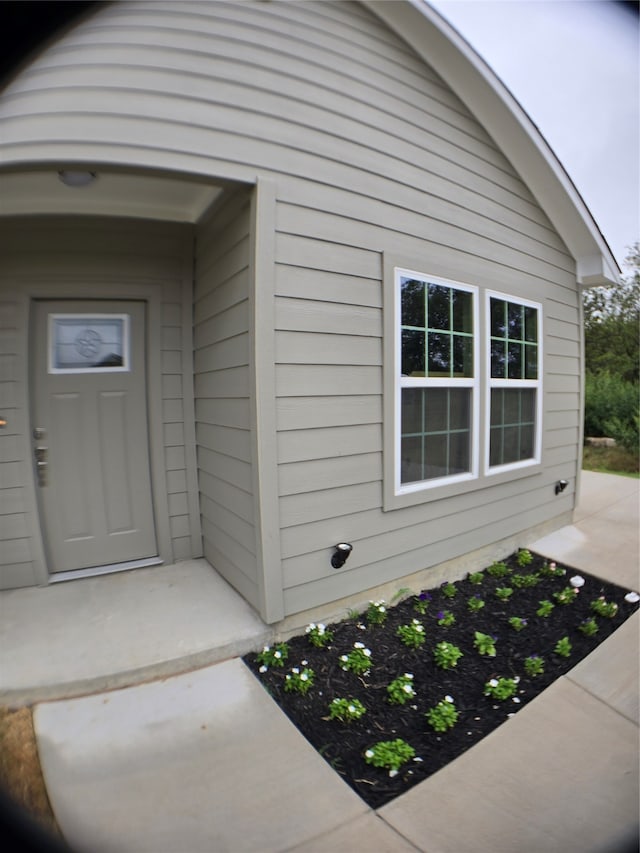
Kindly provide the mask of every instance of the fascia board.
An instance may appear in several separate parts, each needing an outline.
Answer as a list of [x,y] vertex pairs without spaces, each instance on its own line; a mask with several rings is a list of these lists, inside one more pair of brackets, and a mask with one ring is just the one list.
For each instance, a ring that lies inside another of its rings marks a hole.
[[619,282],[619,268],[585,203],[557,158],[534,124],[514,97],[463,37],[423,0],[362,0],[363,4],[416,51],[442,78],[485,128],[525,182],[565,243],[576,262],[578,282],[586,286]]

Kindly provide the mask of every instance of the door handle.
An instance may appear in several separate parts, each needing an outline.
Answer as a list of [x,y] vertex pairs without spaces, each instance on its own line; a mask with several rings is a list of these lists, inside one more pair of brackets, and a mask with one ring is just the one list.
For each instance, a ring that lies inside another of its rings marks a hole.
[[36,462],[36,468],[38,483],[39,486],[47,486],[47,477],[48,463],[46,459],[48,450],[48,447],[39,446],[34,449],[34,454]]
[[34,449],[35,457],[38,462],[42,462],[46,465],[46,459],[48,448],[39,446]]

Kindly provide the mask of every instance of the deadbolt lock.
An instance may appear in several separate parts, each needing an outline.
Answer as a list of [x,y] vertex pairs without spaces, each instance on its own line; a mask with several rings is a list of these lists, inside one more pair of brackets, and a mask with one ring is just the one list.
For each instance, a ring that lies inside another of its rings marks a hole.
[[45,429],[37,427],[33,429],[33,438],[36,440],[42,440],[46,437],[46,433]]

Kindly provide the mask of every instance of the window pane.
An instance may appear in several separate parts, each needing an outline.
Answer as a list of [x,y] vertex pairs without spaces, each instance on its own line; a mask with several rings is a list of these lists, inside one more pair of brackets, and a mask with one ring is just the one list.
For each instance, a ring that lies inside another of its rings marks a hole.
[[508,307],[508,338],[518,340],[522,339],[523,327],[522,321],[523,315],[523,306],[513,303],[507,303]]
[[502,300],[491,298],[490,300],[491,322],[491,337],[506,337],[506,303]]
[[452,301],[453,331],[473,333],[473,295],[469,292],[454,289],[452,292]]
[[401,445],[401,482],[406,483],[417,482],[423,480],[422,436],[414,437],[402,438]]
[[505,390],[503,392],[503,424],[514,424],[518,423],[520,414],[520,394],[519,390]]
[[535,423],[536,398],[536,391],[533,389],[520,389],[521,407],[521,418],[524,423]]
[[426,395],[425,406],[425,432],[431,432],[446,431],[448,424],[448,399],[449,391],[446,389],[429,389]]
[[428,284],[428,326],[431,329],[444,330],[450,330],[450,289],[440,285]]
[[508,346],[508,379],[521,379],[523,376],[522,361],[522,345],[520,344],[509,341]]
[[425,303],[424,299],[425,287],[423,282],[410,279],[402,279],[401,286],[401,322],[403,326],[412,326],[422,328],[425,326]]
[[506,374],[506,342],[503,341],[491,340],[491,378],[505,378]]
[[500,465],[503,457],[502,434],[502,428],[492,428],[490,435],[490,466],[492,467]]
[[451,336],[448,334],[434,333],[429,333],[428,338],[428,376],[433,377],[443,376],[450,377],[451,354],[450,352],[451,344]]
[[538,347],[534,344],[525,344],[525,378],[534,380],[538,378],[538,366],[537,362],[538,356]]
[[402,334],[402,356],[401,373],[405,376],[417,375],[424,376],[425,372],[425,332],[403,329]]
[[538,310],[532,307],[525,307],[525,340],[531,342],[538,342],[538,337],[537,322]]
[[532,458],[534,454],[534,439],[535,433],[533,424],[530,426],[522,426],[520,433],[520,459]]
[[447,454],[447,447],[448,441],[446,435],[425,435],[425,472],[424,479],[431,479],[448,475]]
[[504,442],[502,464],[507,464],[519,461],[521,457],[519,455],[519,436],[520,432],[517,427],[506,427],[503,431],[503,444]]
[[536,403],[536,389],[492,389],[491,394],[490,462],[491,466],[513,463],[533,458],[535,451]]
[[472,338],[458,335],[453,335],[453,375],[456,377],[462,377],[469,378],[473,377],[473,343]]
[[423,389],[402,389],[401,412],[402,431],[403,435],[411,433],[421,433],[423,430]]
[[449,427],[453,430],[463,429],[470,430],[471,414],[470,410],[471,404],[471,393],[470,389],[463,388],[461,389],[451,389],[449,392]]
[[50,338],[49,342],[50,360],[50,371],[64,373],[106,371],[113,370],[120,371],[129,369],[129,364],[125,363],[125,351],[127,343],[125,339],[125,316],[105,315],[77,315],[50,315]]
[[490,420],[491,426],[502,425],[504,421],[504,394],[502,390],[498,389],[491,390],[491,413]]
[[470,467],[470,432],[463,432],[450,435],[449,458],[449,468],[448,473],[451,474],[463,473],[469,471]]

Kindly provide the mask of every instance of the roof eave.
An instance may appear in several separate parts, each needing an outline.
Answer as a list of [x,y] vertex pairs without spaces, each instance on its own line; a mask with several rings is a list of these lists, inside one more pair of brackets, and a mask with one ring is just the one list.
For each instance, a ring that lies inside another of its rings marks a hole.
[[514,97],[484,61],[457,31],[423,0],[363,0],[364,4],[432,66],[486,129],[523,179],[561,237],[575,261],[577,280],[583,286],[610,285],[619,281],[620,270],[614,257],[585,203],[561,164],[535,125]]

